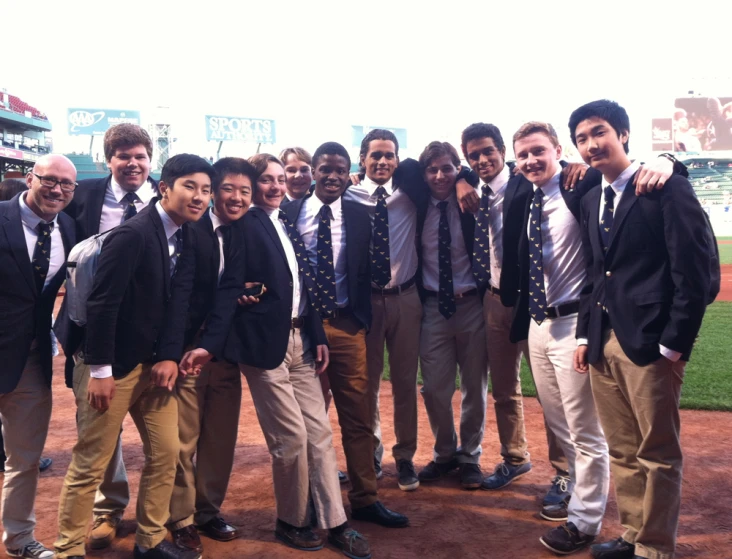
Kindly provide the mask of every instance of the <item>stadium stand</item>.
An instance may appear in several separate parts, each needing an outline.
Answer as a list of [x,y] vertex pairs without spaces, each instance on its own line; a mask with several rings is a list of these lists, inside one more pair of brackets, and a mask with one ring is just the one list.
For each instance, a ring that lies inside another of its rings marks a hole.
[[706,157],[700,156],[682,160],[687,167],[689,174],[689,179],[700,201],[713,204],[724,202],[726,192],[732,195],[732,158]]

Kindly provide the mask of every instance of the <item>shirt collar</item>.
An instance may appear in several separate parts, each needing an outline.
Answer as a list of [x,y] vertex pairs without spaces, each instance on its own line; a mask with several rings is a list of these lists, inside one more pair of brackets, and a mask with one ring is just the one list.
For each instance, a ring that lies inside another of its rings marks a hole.
[[170,216],[166,212],[162,206],[160,200],[154,205],[159,214],[165,230],[166,238],[169,239],[180,229],[174,222]]
[[383,186],[388,196],[393,195],[393,185],[391,177],[384,185],[379,185],[366,176],[362,182],[362,183],[369,193],[370,197],[375,197],[375,192],[379,186]]
[[[314,194],[307,197],[305,203],[307,203],[312,212],[312,215],[318,215],[322,208],[325,204]],[[329,205],[333,217],[340,214],[341,208],[341,203],[342,197],[338,197],[335,201],[330,204]]]
[[[31,229],[36,230],[40,222],[48,223],[37,215],[26,203],[25,198],[28,194],[28,192],[24,192],[19,198],[21,218],[22,222]],[[55,215],[53,220],[49,223],[53,223],[55,228],[57,224],[58,215]]]
[[[113,176],[111,176],[111,190],[116,201],[120,204],[124,197],[128,192],[121,187],[117,182]],[[144,200],[143,196],[139,196],[142,192],[143,188],[147,187],[151,190],[154,190],[152,184],[148,179],[137,189],[131,192],[136,193],[141,200]]]
[[[453,191],[445,200],[443,200],[448,202],[448,207],[453,205],[456,204],[456,195]],[[439,203],[443,201],[435,198],[432,196],[430,196],[430,202],[432,206],[437,207]]]
[[481,191],[483,186],[487,184],[487,185],[491,190],[494,195],[498,194],[503,191],[508,182],[510,178],[511,172],[508,166],[504,164],[503,168],[499,174],[495,177],[488,183],[484,183],[481,179]]
[[277,222],[279,219],[279,211],[284,211],[279,208],[275,209],[268,206],[260,206],[253,203],[249,208],[258,208],[266,214],[273,222]]
[[608,182],[603,175],[602,182],[603,191],[608,186],[612,187],[616,195],[620,195],[623,193],[626,186],[631,177],[636,173],[640,166],[640,162],[634,161],[611,183]]
[[220,227],[224,226],[224,224],[220,218],[214,214],[213,207],[209,208],[209,213],[212,224],[213,229],[214,233]]
[[[562,169],[560,167],[556,174],[541,188],[544,194],[544,198],[550,198],[559,192],[560,186],[560,177]],[[538,187],[534,183],[533,187],[534,193]]]

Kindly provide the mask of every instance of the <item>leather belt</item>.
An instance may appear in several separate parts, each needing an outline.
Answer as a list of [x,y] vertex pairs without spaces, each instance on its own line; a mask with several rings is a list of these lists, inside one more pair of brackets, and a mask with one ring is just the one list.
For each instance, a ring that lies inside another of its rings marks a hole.
[[390,295],[397,295],[406,290],[414,285],[415,281],[415,277],[412,277],[411,279],[396,287],[384,289],[372,286],[371,290],[373,294],[378,294],[383,296]]
[[351,308],[347,306],[348,307],[338,308],[330,312],[324,312],[320,314],[323,319],[331,319],[347,317],[352,316],[353,312]]
[[579,301],[575,301],[554,307],[548,307],[546,310],[546,314],[547,318],[556,318],[573,314],[578,313],[580,305]]
[[[454,297],[456,299],[460,299],[468,297],[477,295],[479,291],[475,288],[460,294],[455,294]],[[438,297],[438,292],[427,290],[425,290],[425,297]]]
[[304,320],[303,317],[297,317],[291,319],[291,329],[297,329],[302,328],[304,324]]
[[501,293],[500,289],[494,287],[490,284],[487,285],[486,289],[489,293],[490,292],[495,295],[500,297]]

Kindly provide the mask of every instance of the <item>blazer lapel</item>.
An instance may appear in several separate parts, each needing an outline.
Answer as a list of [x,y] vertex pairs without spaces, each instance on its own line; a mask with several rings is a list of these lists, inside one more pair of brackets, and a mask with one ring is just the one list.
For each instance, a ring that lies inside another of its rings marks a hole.
[[10,203],[10,207],[5,217],[3,224],[3,228],[7,237],[9,246],[18,266],[33,292],[38,295],[28,251],[20,213],[19,197],[22,196],[22,193],[14,197]]
[[288,273],[290,270],[285,251],[279,236],[272,221],[265,211],[257,208],[254,209],[257,210],[254,215],[258,218],[263,225],[264,228],[277,248],[285,263]]
[[149,208],[148,214],[151,221],[156,232],[163,258],[161,259],[163,267],[163,274],[165,286],[166,298],[169,296],[171,287],[170,258],[168,240],[166,236],[164,226],[156,208],[154,206]]
[[589,234],[592,245],[600,248],[600,253],[602,253],[602,240],[600,236],[599,223],[599,211],[600,199],[602,195],[602,190],[598,189],[596,196],[594,191],[588,195],[590,206],[590,212],[588,216],[588,227],[590,232]]
[[104,183],[104,188],[92,192],[95,197],[93,200],[90,200],[90,206],[92,206],[87,213],[87,230],[92,235],[99,233],[99,227],[103,210],[104,201],[107,190],[110,186],[112,176],[110,175]]
[[633,186],[633,176],[627,183],[619,202],[614,211],[613,222],[608,243],[608,253],[611,248],[619,230],[633,205],[638,201]]

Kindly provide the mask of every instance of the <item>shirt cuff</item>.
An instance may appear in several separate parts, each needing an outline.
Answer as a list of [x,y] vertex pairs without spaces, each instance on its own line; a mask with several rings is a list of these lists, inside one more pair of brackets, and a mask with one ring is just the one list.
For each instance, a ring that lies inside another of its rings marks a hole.
[[682,354],[681,353],[666,347],[659,343],[659,350],[662,355],[671,361],[675,362],[679,360]]
[[113,376],[112,369],[112,365],[90,365],[90,377],[99,379],[108,378]]
[[577,338],[577,344],[578,348],[579,346],[588,345],[588,339],[586,338]]

